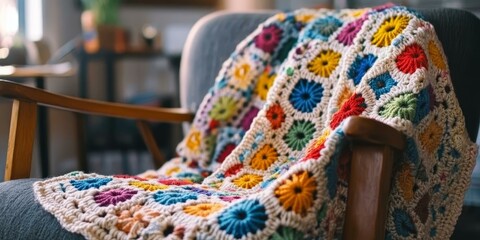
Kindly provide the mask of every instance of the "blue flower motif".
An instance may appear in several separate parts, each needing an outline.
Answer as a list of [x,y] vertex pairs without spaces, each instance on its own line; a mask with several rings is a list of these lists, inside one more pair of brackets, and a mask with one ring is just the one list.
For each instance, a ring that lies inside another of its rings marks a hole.
[[408,213],[403,210],[399,209],[394,209],[393,213],[395,228],[398,234],[403,237],[407,237],[411,235],[412,234],[416,234],[416,228],[411,218],[408,214]]
[[380,75],[370,80],[369,84],[371,88],[374,92],[377,100],[381,97],[380,96],[384,94],[389,92],[391,88],[397,84],[396,82],[391,76],[388,72],[385,73]]
[[230,235],[232,235],[236,238],[241,238],[249,233],[254,234],[258,231],[263,230],[266,226],[266,222],[268,218],[265,207],[257,200],[245,200],[234,205],[229,208],[221,214],[218,218],[218,222],[220,226],[220,229],[224,231]]
[[296,84],[291,93],[289,97],[290,102],[294,108],[302,112],[312,112],[313,110],[320,101],[323,95],[323,88],[321,84],[316,82],[305,79],[300,79]]
[[98,188],[108,183],[113,179],[111,178],[87,178],[89,179],[79,180],[71,180],[70,183],[72,185],[78,190],[86,190],[92,188]]
[[192,182],[199,183],[203,181],[203,177],[200,175],[195,173],[187,172],[182,172],[184,173],[180,173],[175,177],[177,178],[181,178],[191,180]]
[[413,138],[407,138],[406,145],[406,153],[407,159],[411,162],[416,166],[418,166],[419,160],[418,148],[417,147],[415,142]]
[[377,59],[377,57],[372,54],[369,54],[362,57],[358,55],[350,67],[348,73],[349,78],[353,79],[354,85],[358,85],[360,83],[361,79],[365,74],[373,65]]
[[177,203],[181,203],[185,202],[189,200],[196,200],[197,198],[197,194],[193,192],[189,192],[176,190],[171,190],[173,191],[157,191],[153,196],[154,200],[158,203],[162,204],[163,205],[172,205]]
[[212,195],[212,192],[209,191],[204,189],[188,186],[182,188],[186,189],[185,190],[193,192],[200,194],[206,195],[208,196]]
[[327,41],[330,35],[334,33],[338,28],[342,26],[342,22],[338,19],[334,17],[330,16],[328,16],[328,17],[316,20],[307,26],[302,37],[302,40],[307,38],[314,39],[319,39],[323,41]]
[[415,116],[413,120],[414,123],[417,124],[426,116],[427,116],[430,111],[430,96],[428,88],[424,88],[418,93],[417,98],[417,103]]

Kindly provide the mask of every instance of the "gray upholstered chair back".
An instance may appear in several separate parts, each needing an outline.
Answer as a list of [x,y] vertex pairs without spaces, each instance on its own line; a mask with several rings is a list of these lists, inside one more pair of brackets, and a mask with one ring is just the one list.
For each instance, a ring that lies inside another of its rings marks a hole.
[[[198,106],[213,83],[220,69],[221,65],[233,51],[236,45],[258,26],[257,25],[275,13],[274,12],[240,13],[220,12],[209,15],[203,18],[195,25],[186,42],[182,57],[180,77],[180,95],[181,105],[192,110],[197,110]],[[428,21],[433,24],[447,56],[454,88],[466,119],[466,123],[470,138],[475,141],[478,132],[480,113],[480,20],[472,14],[466,11],[451,9],[435,9],[431,10],[420,10]]]

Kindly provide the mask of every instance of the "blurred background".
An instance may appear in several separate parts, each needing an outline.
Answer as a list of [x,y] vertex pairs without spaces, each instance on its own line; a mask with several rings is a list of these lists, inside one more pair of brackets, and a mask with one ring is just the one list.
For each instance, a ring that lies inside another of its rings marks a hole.
[[[56,93],[87,98],[144,105],[169,107],[178,106],[178,72],[182,49],[188,33],[195,22],[207,14],[220,10],[239,11],[275,10],[286,11],[301,8],[356,8],[373,6],[386,3],[380,0],[169,0],[0,0],[0,78],[43,88]],[[32,177],[55,176],[87,166],[89,171],[107,174],[121,173],[136,174],[153,167],[152,161],[133,122],[91,117],[81,118],[73,114],[55,110],[43,111],[39,125],[39,132],[34,151]],[[480,0],[400,0],[391,2],[416,8],[460,8],[480,16]],[[154,128],[159,145],[167,159],[175,155],[174,147],[182,138],[181,127],[155,123]],[[0,167],[5,165],[11,101],[0,98]],[[480,206],[480,171],[478,164],[474,172],[471,190],[467,193],[466,206]],[[4,170],[0,170],[0,179],[3,179]],[[476,222],[480,219],[479,215],[473,215]],[[472,208],[478,214],[478,208]]]

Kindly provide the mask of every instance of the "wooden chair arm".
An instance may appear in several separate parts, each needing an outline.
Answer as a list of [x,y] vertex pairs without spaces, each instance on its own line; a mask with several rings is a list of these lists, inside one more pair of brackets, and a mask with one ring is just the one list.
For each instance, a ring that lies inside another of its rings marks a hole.
[[35,88],[19,84],[4,80],[0,80],[0,96],[27,102],[33,102],[48,107],[75,112],[96,115],[112,117],[133,119],[154,121],[171,122],[193,121],[194,113],[182,108],[162,108],[139,106],[118,103],[114,103],[73,97],[56,94]]
[[145,121],[181,122],[193,120],[195,114],[184,109],[178,108],[172,109],[137,106],[125,104],[104,102],[95,100],[83,99],[55,94],[35,88],[3,80],[0,80],[0,97],[10,98],[14,100],[12,110],[4,181],[15,179],[30,177],[31,162],[36,125],[37,106],[41,105],[49,107],[73,112],[112,117],[133,119],[137,120],[140,131],[149,149],[152,153],[157,166],[165,162],[154,140],[153,135]]
[[352,156],[350,164],[350,169],[349,184],[344,226],[344,232],[343,239],[384,239],[386,218],[388,209],[388,201],[391,187],[392,175],[394,161],[399,155],[398,153],[404,149],[406,144],[406,137],[400,132],[392,127],[378,121],[372,119],[361,117],[351,117],[345,121],[343,129],[347,137],[351,142]]

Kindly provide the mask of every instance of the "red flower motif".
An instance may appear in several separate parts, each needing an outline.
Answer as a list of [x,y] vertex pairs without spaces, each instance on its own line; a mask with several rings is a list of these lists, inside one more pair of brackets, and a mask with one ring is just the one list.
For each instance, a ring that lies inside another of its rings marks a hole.
[[212,119],[209,123],[209,129],[208,127],[209,131],[215,130],[214,129],[218,128],[218,127],[220,124],[220,122],[216,120],[214,120]]
[[364,111],[366,107],[365,100],[361,95],[362,94],[354,94],[344,103],[339,111],[334,114],[330,123],[330,128],[334,129],[345,119],[350,116],[354,116],[359,115]]
[[192,182],[188,180],[184,179],[177,179],[171,178],[167,178],[165,179],[159,179],[158,182],[167,185],[188,185],[192,184]]
[[308,150],[306,155],[305,155],[301,161],[306,161],[310,159],[317,159],[321,156],[320,151],[325,147],[325,143],[323,143],[319,145],[320,146]]
[[227,170],[225,171],[224,175],[227,177],[234,175],[240,171],[243,167],[243,164],[239,163],[240,164],[236,164],[231,167]]
[[281,127],[282,124],[285,120],[285,115],[283,111],[283,110],[279,104],[276,104],[272,106],[267,110],[266,116],[270,123],[273,129],[277,129]]
[[226,158],[236,147],[236,145],[232,143],[228,144],[227,144],[220,153],[217,159],[215,160],[219,163],[222,163]]
[[136,176],[134,176],[123,174],[119,174],[121,175],[113,175],[113,177],[118,178],[128,179],[129,178],[135,179],[141,181],[146,181],[147,179]]
[[405,48],[401,54],[397,56],[396,60],[396,64],[400,71],[410,74],[415,72],[418,69],[422,67],[428,69],[428,61],[426,55],[421,47],[421,46],[416,43],[415,43],[405,47]]
[[255,45],[259,48],[268,53],[272,53],[278,45],[281,39],[282,33],[283,31],[275,25],[270,25],[272,26],[265,27],[259,35],[255,37]]

